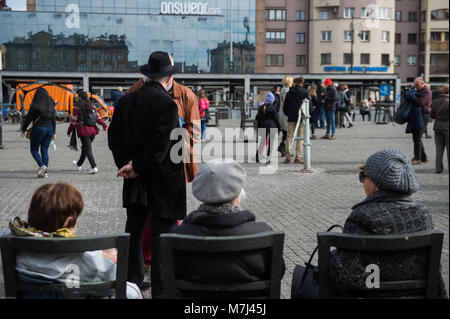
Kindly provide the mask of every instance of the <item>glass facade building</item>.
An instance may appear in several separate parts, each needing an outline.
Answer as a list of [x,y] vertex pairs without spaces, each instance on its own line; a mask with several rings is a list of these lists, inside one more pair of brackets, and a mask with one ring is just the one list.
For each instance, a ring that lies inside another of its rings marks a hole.
[[196,0],[192,1],[168,0],[38,0],[28,2],[28,11],[0,11],[0,43],[4,60],[3,69],[9,71],[95,72],[138,72],[139,66],[147,63],[149,55],[152,51],[160,50],[172,53],[179,72],[192,73],[254,73],[256,65],[256,0]]

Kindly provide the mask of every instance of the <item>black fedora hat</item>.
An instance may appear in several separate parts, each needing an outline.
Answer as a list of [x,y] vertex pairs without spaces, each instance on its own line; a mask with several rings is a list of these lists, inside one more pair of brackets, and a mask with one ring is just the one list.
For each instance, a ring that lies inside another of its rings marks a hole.
[[167,52],[159,51],[155,51],[149,56],[148,63],[140,67],[140,72],[145,75],[151,78],[159,78],[172,75],[176,73],[175,68]]

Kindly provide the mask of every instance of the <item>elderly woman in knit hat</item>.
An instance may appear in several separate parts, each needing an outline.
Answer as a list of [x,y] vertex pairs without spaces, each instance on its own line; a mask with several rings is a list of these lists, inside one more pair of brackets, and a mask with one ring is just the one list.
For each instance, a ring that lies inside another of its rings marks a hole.
[[[202,166],[192,184],[192,193],[202,204],[194,211],[187,215],[180,226],[174,228],[170,233],[205,236],[231,236],[248,235],[271,231],[271,227],[264,223],[255,221],[255,216],[251,211],[241,209],[241,204],[245,197],[244,185],[247,177],[245,170],[235,161],[231,159],[213,159]],[[235,283],[250,282],[269,277],[270,268],[264,252],[248,252],[232,255],[218,255],[213,258],[205,255],[179,254],[176,258],[176,264],[175,268],[179,277],[189,281],[194,281],[200,283]],[[238,297],[234,293],[231,297]],[[285,269],[283,263],[283,274]]]
[[276,134],[281,132],[281,127],[279,119],[277,115],[278,112],[274,103],[275,101],[275,97],[273,93],[269,92],[266,96],[264,102],[259,104],[258,112],[255,119],[257,123],[258,135],[259,143],[256,156],[256,162],[259,163],[261,158],[264,158],[264,147],[267,146],[267,158],[266,162],[270,164],[270,159],[274,144],[275,136]]
[[[434,228],[430,210],[422,204],[415,201],[411,194],[419,190],[419,186],[414,169],[407,156],[398,150],[386,150],[376,152],[368,158],[365,164],[360,166],[359,179],[363,186],[366,196],[364,200],[352,207],[352,211],[345,223],[343,233],[359,235],[395,235],[430,230]],[[384,255],[364,255],[358,252],[338,249],[331,254],[329,278],[332,284],[339,292],[340,296],[344,294],[344,290],[356,290],[366,287],[366,278],[370,273],[366,272],[366,267],[371,264],[379,265],[381,279],[385,281],[398,281],[414,279],[426,276],[427,260],[426,252],[420,251],[415,251],[392,253]],[[395,297],[397,295],[375,290],[367,297]],[[445,289],[441,279],[441,295],[445,297]],[[412,289],[408,294],[412,296],[421,292]],[[405,296],[405,291],[401,291],[401,296]],[[354,297],[365,297],[359,295]]]

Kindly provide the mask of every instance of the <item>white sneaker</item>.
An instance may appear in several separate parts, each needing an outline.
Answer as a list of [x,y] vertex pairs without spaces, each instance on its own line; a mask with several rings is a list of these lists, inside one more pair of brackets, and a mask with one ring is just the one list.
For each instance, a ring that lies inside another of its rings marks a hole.
[[77,165],[77,162],[79,161],[74,160],[73,162],[73,166],[79,171],[81,171],[82,167]]
[[46,172],[44,175],[44,178],[48,178],[48,174]]
[[44,164],[39,170],[38,172],[38,176],[39,178],[43,178],[45,175],[48,169]]
[[89,174],[94,174],[98,173],[98,171],[97,167],[92,168],[89,172]]

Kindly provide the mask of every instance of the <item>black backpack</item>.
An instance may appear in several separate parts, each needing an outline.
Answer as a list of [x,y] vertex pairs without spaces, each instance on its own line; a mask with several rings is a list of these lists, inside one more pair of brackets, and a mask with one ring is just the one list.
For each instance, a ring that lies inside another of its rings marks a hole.
[[83,122],[88,126],[95,126],[97,121],[97,118],[95,110],[87,110],[89,111],[85,111],[83,115]]

